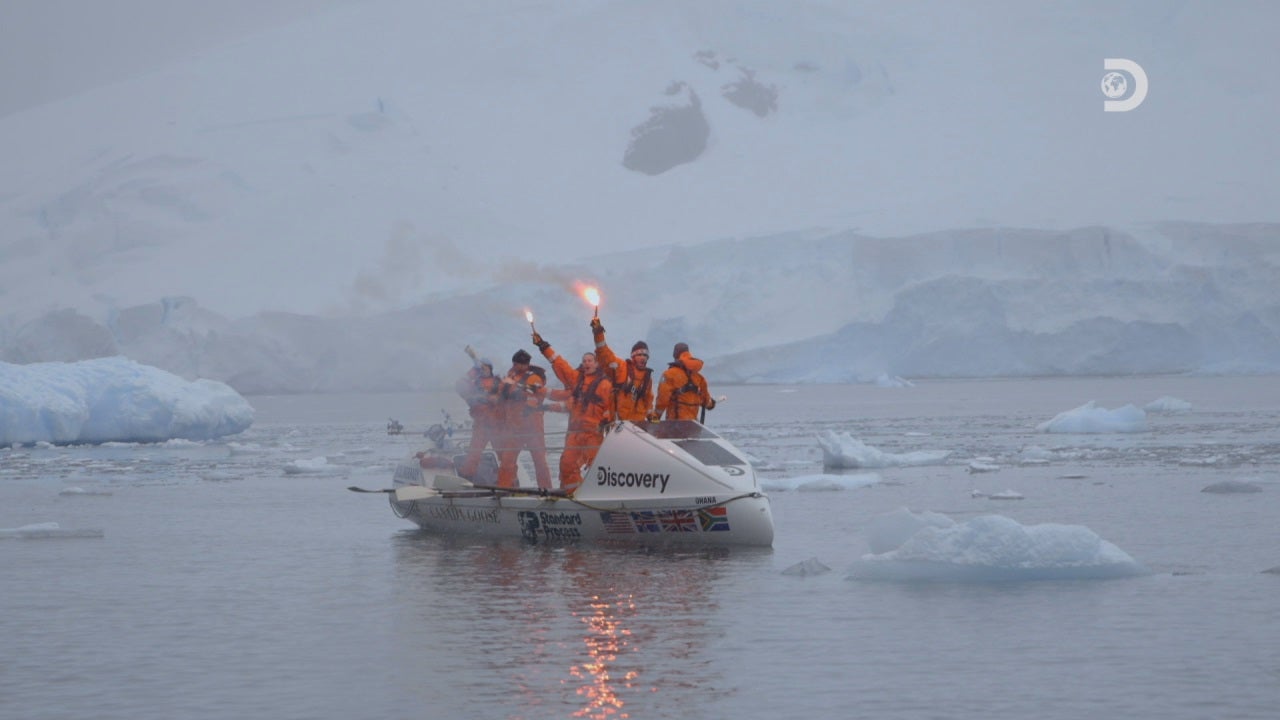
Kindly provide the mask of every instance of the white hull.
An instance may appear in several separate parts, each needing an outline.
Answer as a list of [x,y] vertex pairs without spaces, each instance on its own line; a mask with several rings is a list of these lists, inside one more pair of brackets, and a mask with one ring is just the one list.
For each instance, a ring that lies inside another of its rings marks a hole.
[[510,490],[476,486],[444,470],[423,470],[415,457],[398,467],[390,500],[394,513],[433,533],[517,537],[536,542],[625,542],[651,544],[770,546],[774,537],[769,499],[761,492],[752,466],[732,445],[695,422],[661,423],[642,428],[625,422],[612,427],[581,487],[570,497],[537,494],[537,489]]

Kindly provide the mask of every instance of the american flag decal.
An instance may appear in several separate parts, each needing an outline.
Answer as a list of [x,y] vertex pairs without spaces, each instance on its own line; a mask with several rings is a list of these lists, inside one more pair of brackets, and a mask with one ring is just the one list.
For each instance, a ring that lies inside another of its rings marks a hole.
[[636,531],[641,533],[648,532],[660,532],[662,528],[657,517],[657,513],[653,511],[639,511],[630,513],[631,518],[635,525]]
[[608,534],[632,534],[636,532],[635,528],[632,524],[629,514],[625,512],[615,512],[601,511],[601,520]]
[[729,531],[730,529],[727,514],[727,506],[719,506],[717,507],[698,509],[698,517],[702,532]]
[[693,511],[687,510],[670,510],[662,513],[660,517],[662,527],[665,532],[697,532],[697,526]]

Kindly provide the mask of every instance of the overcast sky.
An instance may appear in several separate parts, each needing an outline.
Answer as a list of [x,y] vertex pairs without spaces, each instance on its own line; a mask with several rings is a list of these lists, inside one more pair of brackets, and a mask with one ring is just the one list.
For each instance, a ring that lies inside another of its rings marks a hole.
[[0,3],[0,115],[69,96],[90,88],[130,76],[235,39],[339,4],[359,2],[352,0],[5,0]]
[[[1280,113],[1279,3],[1262,0],[1074,0],[1070,3],[967,0],[467,0],[0,0],[0,270],[0,310],[129,305],[182,294],[232,316],[267,308],[304,312],[394,306],[508,276],[504,267],[568,262],[620,248],[636,251],[729,238],[843,231],[886,237],[994,226],[1062,230],[1097,225],[1138,233],[1147,222],[1275,222]],[[1141,60],[1151,79],[1150,97],[1134,113],[1104,113],[1101,81],[1107,57]],[[624,160],[657,128],[660,150],[677,157],[656,174],[642,174]],[[763,116],[729,95],[750,77],[777,105]],[[307,273],[263,283],[259,267],[288,267],[301,255]]]

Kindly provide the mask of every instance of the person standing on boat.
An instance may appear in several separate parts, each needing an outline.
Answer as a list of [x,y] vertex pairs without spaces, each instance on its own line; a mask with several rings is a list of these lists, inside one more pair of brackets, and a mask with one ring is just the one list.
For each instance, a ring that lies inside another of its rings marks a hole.
[[692,356],[686,343],[680,342],[673,347],[673,360],[662,375],[651,420],[662,420],[664,413],[667,420],[698,420],[700,411],[714,409],[716,403],[708,389],[706,381],[701,372],[704,362]]
[[500,380],[493,374],[493,362],[487,358],[477,358],[472,368],[456,382],[455,389],[467,404],[472,421],[472,433],[466,457],[457,469],[460,476],[470,479],[474,478],[486,446],[491,444],[496,451],[501,448],[502,417],[498,394]]
[[499,465],[498,486],[516,487],[519,452],[530,452],[538,488],[552,489],[546,449],[543,416],[543,401],[547,394],[545,369],[531,364],[531,355],[521,348],[512,357],[512,367],[502,379],[499,391],[504,432],[503,447],[499,452]]
[[567,410],[569,414],[568,432],[559,467],[561,488],[571,492],[582,483],[582,469],[591,465],[602,442],[604,429],[615,417],[612,383],[599,366],[594,353],[585,353],[579,366],[575,369],[562,357],[535,331],[532,335],[533,342],[547,359],[551,361],[553,370],[564,386],[563,390],[552,391],[550,397],[562,403],[554,408]]
[[596,316],[591,322],[598,364],[605,369],[613,384],[616,413],[619,420],[625,420],[637,423],[646,421],[651,412],[654,396],[652,377],[653,370],[647,367],[649,352],[648,344],[642,340],[633,344],[629,358],[623,361],[614,353],[605,340],[605,329]]

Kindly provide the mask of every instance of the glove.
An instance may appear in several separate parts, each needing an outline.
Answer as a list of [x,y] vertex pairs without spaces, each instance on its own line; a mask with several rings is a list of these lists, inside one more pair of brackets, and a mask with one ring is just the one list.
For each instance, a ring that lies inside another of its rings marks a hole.
[[705,406],[706,409],[711,410],[716,407],[716,402],[714,398],[709,398],[707,403]]
[[651,411],[647,414],[646,419],[648,422],[655,423],[659,421],[660,417],[659,413]]
[[535,331],[531,336],[532,342],[538,347],[540,351],[545,351],[549,347],[549,343],[543,339],[541,335]]
[[603,325],[598,317],[594,317],[591,321],[590,326],[594,333],[603,334],[605,331]]

